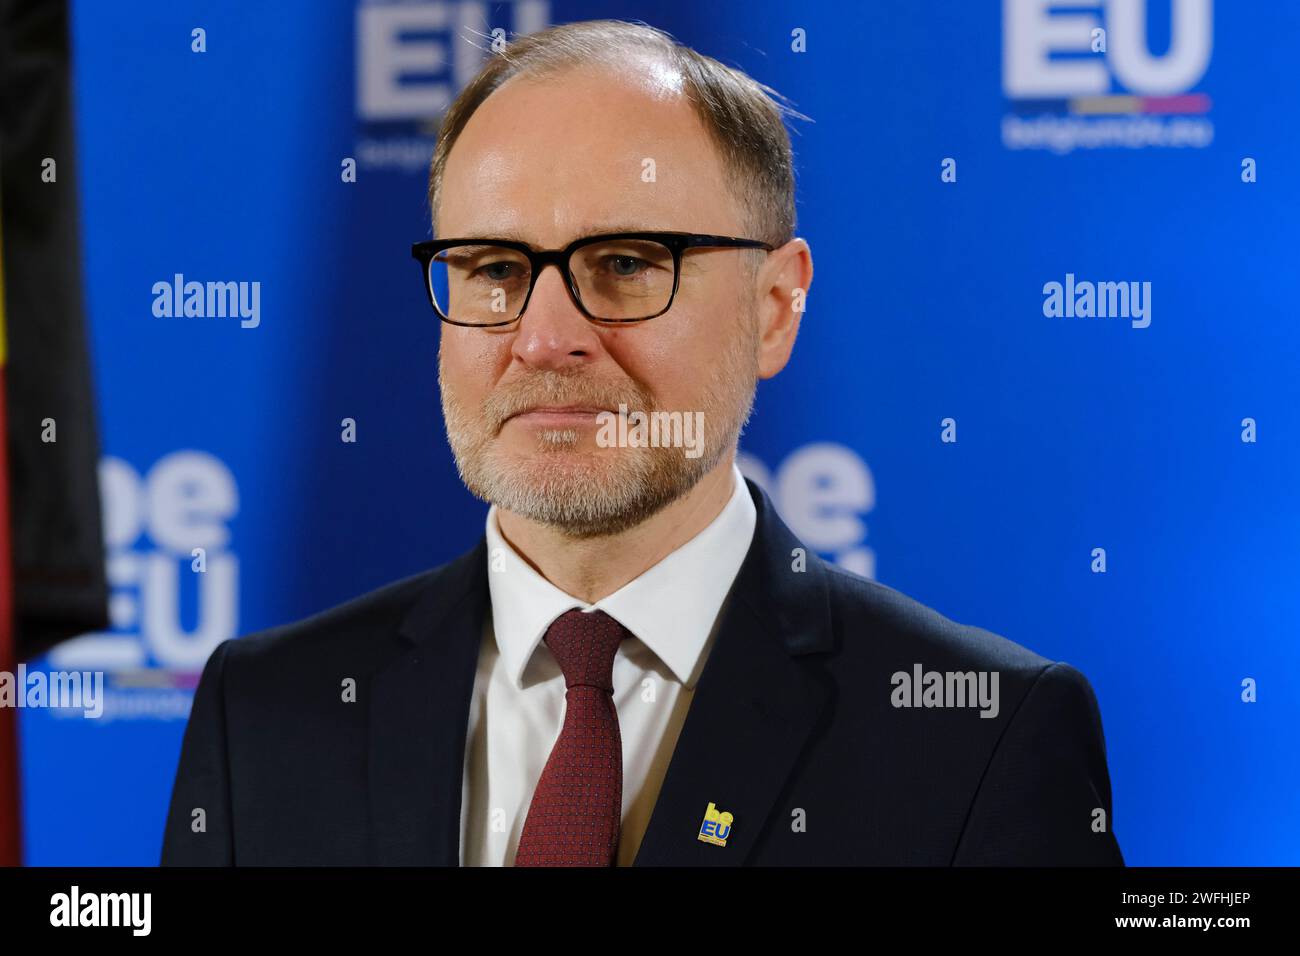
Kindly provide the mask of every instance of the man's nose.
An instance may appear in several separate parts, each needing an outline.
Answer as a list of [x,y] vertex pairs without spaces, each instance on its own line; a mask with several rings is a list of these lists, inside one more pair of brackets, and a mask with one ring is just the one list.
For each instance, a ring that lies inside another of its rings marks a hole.
[[572,298],[559,268],[548,263],[539,273],[526,309],[519,322],[512,348],[513,353],[526,363],[535,367],[558,369],[573,366],[591,360],[599,349],[599,341],[595,328],[578,309]]

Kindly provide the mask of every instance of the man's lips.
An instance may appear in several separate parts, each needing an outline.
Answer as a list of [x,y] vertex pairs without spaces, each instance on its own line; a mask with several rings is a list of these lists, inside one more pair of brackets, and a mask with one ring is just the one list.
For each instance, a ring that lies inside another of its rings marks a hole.
[[569,405],[570,406],[540,406],[518,412],[511,416],[507,421],[517,420],[528,424],[545,425],[551,424],[568,425],[588,423],[598,415],[611,410],[597,407]]

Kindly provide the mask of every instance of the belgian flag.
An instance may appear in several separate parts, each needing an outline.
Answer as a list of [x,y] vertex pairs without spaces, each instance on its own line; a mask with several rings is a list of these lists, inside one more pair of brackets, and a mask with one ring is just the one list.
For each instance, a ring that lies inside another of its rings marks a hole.
[[[68,12],[65,0],[0,0],[0,671],[15,672],[17,662],[32,659],[66,638],[107,628],[107,599],[97,474],[99,452],[83,310],[75,172]],[[0,706],[0,866],[21,863],[17,710]]]
[[[5,389],[6,353],[3,266],[3,237],[0,235],[0,672],[13,674],[17,663],[13,623],[12,580],[6,428]],[[20,816],[17,753],[17,709],[0,707],[0,865],[12,866],[20,864]]]

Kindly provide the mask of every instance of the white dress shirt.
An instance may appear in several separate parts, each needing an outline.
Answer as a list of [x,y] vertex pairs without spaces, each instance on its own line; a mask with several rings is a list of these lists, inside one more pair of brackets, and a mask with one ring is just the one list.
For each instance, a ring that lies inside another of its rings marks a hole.
[[734,493],[717,517],[696,536],[617,591],[591,605],[564,592],[536,572],[500,535],[495,505],[489,509],[486,525],[490,598],[469,715],[462,800],[460,858],[461,866],[512,865],[536,784],[564,722],[566,685],[558,664],[542,640],[550,624],[568,609],[603,610],[631,632],[617,650],[613,668],[613,698],[618,714],[623,756],[622,820],[617,865],[629,866],[637,853],[731,587],[751,544],[757,513],[739,469],[733,464]]

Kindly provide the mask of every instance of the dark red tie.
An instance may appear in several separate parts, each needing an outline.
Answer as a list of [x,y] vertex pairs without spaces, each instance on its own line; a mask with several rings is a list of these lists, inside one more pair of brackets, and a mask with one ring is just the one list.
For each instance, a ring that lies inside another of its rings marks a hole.
[[615,861],[621,821],[622,779],[621,737],[613,698],[612,669],[618,645],[629,632],[613,618],[601,610],[586,612],[575,609],[562,614],[550,625],[544,640],[558,662],[566,681],[566,711],[562,729],[539,779],[527,815],[516,854],[514,866],[613,866]]

